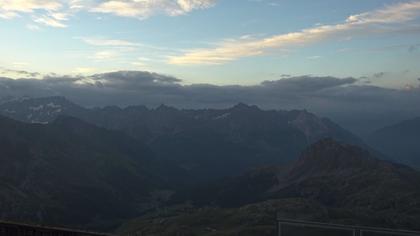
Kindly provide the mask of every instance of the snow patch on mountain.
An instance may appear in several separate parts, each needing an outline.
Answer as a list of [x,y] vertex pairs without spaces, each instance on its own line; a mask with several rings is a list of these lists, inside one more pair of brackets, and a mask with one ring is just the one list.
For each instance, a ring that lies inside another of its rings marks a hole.
[[39,111],[44,109],[44,105],[40,105],[38,106],[30,106],[29,109],[33,111]]
[[232,114],[229,113],[225,113],[216,117],[214,117],[214,120],[226,119],[227,118]]

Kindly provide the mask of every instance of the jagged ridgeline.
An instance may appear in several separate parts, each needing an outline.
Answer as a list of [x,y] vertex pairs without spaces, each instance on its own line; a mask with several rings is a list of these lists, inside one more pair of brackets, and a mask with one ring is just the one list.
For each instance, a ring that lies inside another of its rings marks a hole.
[[143,106],[91,108],[84,108],[61,97],[9,99],[0,104],[0,162],[0,218],[23,222],[41,222],[51,225],[110,231],[119,228],[119,232],[141,231],[150,235],[172,235],[182,233],[193,235],[227,235],[231,233],[267,235],[274,233],[277,212],[287,218],[388,227],[417,229],[419,222],[419,173],[408,167],[379,160],[382,156],[368,146],[360,139],[327,118],[321,118],[307,111],[265,110],[241,103],[227,109],[179,109],[163,105],[156,108],[148,108]]
[[285,163],[297,157],[302,150],[310,144],[325,137],[332,137],[343,142],[364,145],[361,140],[328,119],[319,117],[306,111],[288,111],[262,110],[255,106],[249,106],[241,103],[233,107],[225,109],[206,109],[192,110],[178,109],[164,105],[151,109],[141,106],[133,106],[125,108],[109,107],[88,109],[77,105],[61,97],[48,97],[46,98],[11,100],[0,105],[0,113],[5,116],[28,123],[50,123],[60,116],[71,116],[107,129],[120,131],[148,145],[160,159],[169,160],[194,175],[194,179],[211,179],[240,174],[245,170],[256,166]]

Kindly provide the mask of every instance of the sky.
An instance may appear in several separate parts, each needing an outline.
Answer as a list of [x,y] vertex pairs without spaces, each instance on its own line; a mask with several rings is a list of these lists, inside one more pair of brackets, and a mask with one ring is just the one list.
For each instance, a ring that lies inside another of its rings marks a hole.
[[365,135],[377,128],[420,116],[420,15],[420,0],[182,0],[0,0],[0,103],[23,96],[35,97],[62,96],[87,107],[114,105],[120,106],[143,105],[154,107],[164,104],[181,108],[225,108],[240,102],[256,105],[264,109],[305,109],[332,120],[360,135]]
[[177,77],[184,84],[243,85],[256,85],[264,81],[300,76],[333,76],[339,78],[356,78],[358,83],[367,83],[386,88],[403,89],[417,86],[420,78],[420,1],[402,0],[373,0],[365,1],[343,0],[130,0],[67,0],[0,0],[0,76],[14,78],[32,78],[43,79],[45,75],[85,76],[116,71],[147,71]]

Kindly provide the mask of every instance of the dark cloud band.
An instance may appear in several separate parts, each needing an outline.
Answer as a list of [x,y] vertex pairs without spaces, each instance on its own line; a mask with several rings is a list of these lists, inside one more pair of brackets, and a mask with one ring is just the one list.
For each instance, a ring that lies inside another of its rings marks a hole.
[[[232,85],[228,86],[219,86],[208,84],[181,85],[181,80],[174,77],[155,73],[138,71],[122,71],[89,76],[67,76],[49,75],[41,79],[20,79],[0,78],[0,95],[5,96],[64,96],[77,103],[87,106],[94,106],[117,105],[123,106],[140,104],[150,106],[157,106],[163,103],[184,108],[225,107],[240,102],[255,104],[267,109],[307,109],[322,115],[328,116],[348,126],[361,126],[356,128],[361,132],[365,129],[373,128],[384,123],[420,114],[420,87],[415,87],[405,90],[384,88],[364,83],[354,78],[343,78],[310,76],[288,77],[272,81],[265,81],[259,84],[251,86]],[[366,121],[362,127],[360,122],[362,118]],[[371,122],[371,128],[367,121]]]

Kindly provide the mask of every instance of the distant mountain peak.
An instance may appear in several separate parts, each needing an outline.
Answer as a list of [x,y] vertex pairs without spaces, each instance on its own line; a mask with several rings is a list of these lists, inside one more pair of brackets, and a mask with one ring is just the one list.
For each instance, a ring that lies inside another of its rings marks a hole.
[[115,106],[115,105],[113,106],[107,106],[102,109],[103,111],[112,112],[119,112],[123,110],[123,108],[122,110],[119,106]]
[[171,106],[169,106],[165,104],[162,104],[155,109],[157,111],[178,111],[177,109]]
[[0,104],[0,114],[10,117],[14,119],[29,123],[40,123],[44,124],[48,123],[52,121],[58,116],[62,114],[78,114],[84,111],[84,108],[68,100],[64,97],[60,96],[54,96],[50,97],[40,97],[34,98],[14,99],[4,103]]
[[237,104],[232,107],[231,110],[254,110],[259,111],[261,110],[257,107],[259,106],[253,105],[249,105],[241,102]]
[[85,122],[77,118],[70,116],[64,115],[60,115],[52,122],[50,123],[54,124],[58,124],[71,123],[88,123],[86,122]]
[[146,106],[142,105],[138,105],[134,106],[129,106],[124,109],[126,111],[149,111],[149,110]]
[[291,172],[291,176],[295,177],[319,175],[328,175],[339,172],[346,173],[359,170],[366,170],[377,165],[380,161],[372,157],[368,151],[356,146],[340,143],[331,138],[326,138],[315,143],[305,150],[293,167]]

